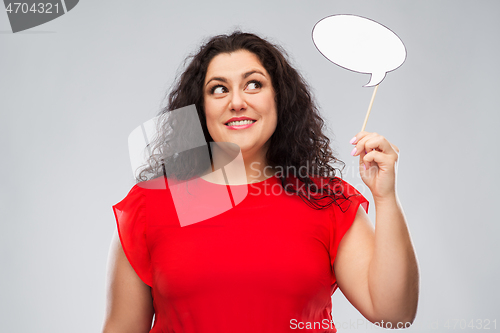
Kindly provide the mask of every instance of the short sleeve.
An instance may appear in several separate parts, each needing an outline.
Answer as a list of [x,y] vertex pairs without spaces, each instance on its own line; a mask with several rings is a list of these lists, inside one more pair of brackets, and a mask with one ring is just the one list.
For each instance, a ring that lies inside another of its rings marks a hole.
[[131,265],[141,280],[147,285],[152,286],[151,260],[147,244],[146,233],[146,196],[143,189],[136,185],[134,186],[123,200],[112,206],[115,216],[119,237],[125,254]]
[[343,237],[352,224],[354,220],[360,204],[368,214],[369,201],[357,190],[351,185],[345,181],[341,180],[337,189],[339,189],[337,199],[333,206],[332,226],[330,238],[330,248],[331,268],[336,257],[338,247]]

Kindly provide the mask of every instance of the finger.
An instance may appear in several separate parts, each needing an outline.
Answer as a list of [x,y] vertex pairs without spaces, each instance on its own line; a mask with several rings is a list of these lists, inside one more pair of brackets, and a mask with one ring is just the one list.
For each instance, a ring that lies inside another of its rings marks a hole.
[[373,136],[369,137],[364,144],[365,146],[365,150],[368,151],[375,150],[390,154],[391,153],[395,153],[395,151],[389,141],[384,137],[380,135],[376,135],[378,136]]
[[351,139],[350,143],[353,144],[358,144],[356,143],[367,135],[371,133],[370,132],[362,131],[360,132],[359,132]]
[[372,133],[366,136],[358,142],[357,147],[360,147],[356,149],[363,149],[367,153],[374,150],[383,152],[396,158],[399,154],[391,143],[384,137],[376,133]]
[[365,170],[367,170],[369,167],[368,163],[366,163],[364,162],[364,158],[366,154],[364,150],[359,154],[359,167],[360,171],[364,169]]
[[369,151],[365,146],[366,142],[371,138],[379,134],[375,133],[367,133],[367,134],[363,136],[360,140],[358,140],[354,149],[352,150],[351,155],[356,156],[357,156],[363,152],[367,153]]
[[375,163],[380,166],[389,166],[394,165],[397,160],[397,156],[395,156],[374,150],[372,151],[371,151],[363,157],[363,162],[367,164],[372,165],[372,163]]

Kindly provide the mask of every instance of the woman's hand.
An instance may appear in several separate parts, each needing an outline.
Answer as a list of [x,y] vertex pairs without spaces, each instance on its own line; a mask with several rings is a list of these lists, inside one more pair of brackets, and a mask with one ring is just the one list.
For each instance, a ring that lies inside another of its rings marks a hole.
[[360,156],[359,163],[359,169],[362,180],[368,186],[372,193],[374,200],[389,198],[394,198],[396,195],[396,183],[397,163],[399,155],[399,149],[380,134],[361,131],[353,138],[350,143],[356,146],[350,154],[354,156]]
[[339,245],[334,265],[338,285],[344,294],[359,311],[370,321],[386,328],[398,328],[401,323],[413,323],[417,311],[419,292],[419,268],[405,216],[396,193],[396,177],[399,149],[377,133],[370,133],[362,131],[350,142],[356,145],[352,155],[360,155],[359,168],[362,179],[372,192],[375,203],[375,229],[361,206],[359,207],[352,225],[343,237]]

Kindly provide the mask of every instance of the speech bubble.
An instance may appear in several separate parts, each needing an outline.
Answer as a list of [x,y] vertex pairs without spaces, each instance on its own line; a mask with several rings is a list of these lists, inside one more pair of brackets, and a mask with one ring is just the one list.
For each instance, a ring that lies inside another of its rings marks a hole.
[[316,23],[313,29],[312,36],[315,46],[330,61],[344,68],[357,72],[371,74],[370,81],[363,87],[369,87],[377,85],[385,78],[387,72],[393,71],[402,65],[406,58],[406,49],[400,38],[392,31],[386,27],[372,20],[363,17],[352,15],[334,15],[324,18]]

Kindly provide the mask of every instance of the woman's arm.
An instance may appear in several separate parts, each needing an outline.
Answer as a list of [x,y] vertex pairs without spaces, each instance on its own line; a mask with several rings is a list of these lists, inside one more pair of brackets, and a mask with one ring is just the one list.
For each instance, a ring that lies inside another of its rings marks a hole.
[[[360,175],[373,194],[376,213],[376,226],[375,230],[364,210],[360,206],[353,224],[343,237],[338,249],[334,267],[338,285],[348,300],[370,321],[387,328],[403,328],[406,322],[412,323],[416,314],[419,289],[419,273],[417,261],[405,217],[396,193],[396,164],[398,157],[398,148],[376,133],[360,132],[356,137],[356,151],[353,155],[360,155]],[[369,164],[365,171],[364,164]]]
[[126,257],[119,239],[116,230],[111,243],[108,261],[107,276],[107,298],[105,318],[103,326],[103,333],[127,333],[150,332],[154,310],[150,287],[139,278]]

